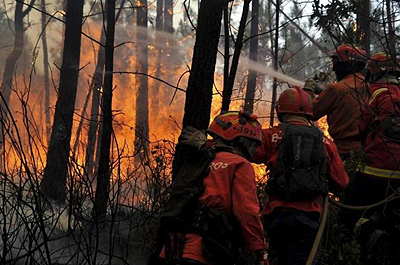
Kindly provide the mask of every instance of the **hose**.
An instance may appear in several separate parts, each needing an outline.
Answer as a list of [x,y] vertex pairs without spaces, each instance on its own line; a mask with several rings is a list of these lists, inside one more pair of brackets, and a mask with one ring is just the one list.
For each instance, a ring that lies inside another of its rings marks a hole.
[[324,205],[321,220],[320,226],[319,227],[309,256],[307,260],[306,265],[312,265],[312,264],[314,260],[321,240],[326,223],[327,219],[328,211],[328,202],[329,202],[339,207],[351,210],[366,210],[372,208],[377,207],[390,201],[397,198],[400,198],[400,195],[397,194],[400,193],[400,188],[399,188],[389,196],[383,200],[379,202],[373,204],[362,206],[353,206],[344,204],[334,200],[334,199],[328,196],[327,195],[324,199]]
[[400,197],[400,196],[395,193],[397,192],[395,192],[383,200],[373,204],[362,206],[353,206],[344,204],[340,202],[336,201],[332,198],[329,198],[329,202],[339,207],[351,210],[361,210],[359,211],[366,210],[372,208],[377,207],[381,205],[391,201],[392,200]]
[[328,197],[327,195],[324,199],[324,205],[321,220],[314,242],[309,256],[307,260],[306,265],[312,265],[313,262],[315,258],[323,233],[326,224],[328,212]]
[[353,206],[344,204],[340,202],[336,201],[332,198],[330,196],[329,201],[329,202],[339,207],[351,210],[366,210],[372,208],[377,207],[390,201],[397,198],[400,198],[400,187],[389,196],[383,200],[373,204],[362,206]]

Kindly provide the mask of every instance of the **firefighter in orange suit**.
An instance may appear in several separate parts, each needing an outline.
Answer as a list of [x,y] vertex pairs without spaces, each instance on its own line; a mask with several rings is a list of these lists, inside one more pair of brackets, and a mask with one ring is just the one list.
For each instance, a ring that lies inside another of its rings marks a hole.
[[[252,162],[265,164],[270,172],[266,188],[269,198],[262,211],[265,218],[265,224],[271,248],[277,253],[279,265],[305,265],[310,252],[319,226],[319,221],[323,206],[323,198],[328,190],[334,193],[342,191],[348,184],[349,180],[341,159],[334,143],[323,135],[323,134],[311,121],[313,110],[311,98],[308,93],[298,87],[294,87],[282,92],[277,102],[276,109],[281,124],[268,129],[263,129],[262,145],[252,158]],[[296,187],[293,182],[302,182],[302,179],[314,181],[318,186],[303,185]],[[307,146],[314,151],[299,151]],[[287,148],[283,157],[279,153]],[[302,137],[308,133],[312,137]],[[293,128],[291,135],[289,129],[282,128]],[[315,143],[307,144],[309,140]],[[284,168],[290,163],[290,168]],[[288,140],[289,145],[285,146]],[[305,189],[304,193],[301,189]]]
[[[217,149],[223,147],[223,151],[217,152],[215,158],[209,166],[210,171],[203,181],[204,187],[204,193],[200,196],[199,201],[207,207],[216,208],[221,210],[228,214],[229,217],[234,217],[238,224],[238,230],[235,232],[240,235],[246,247],[257,254],[258,264],[263,265],[269,265],[266,252],[267,244],[264,235],[261,219],[259,203],[256,191],[255,173],[253,168],[248,160],[255,152],[261,143],[261,126],[254,115],[236,112],[228,112],[217,116],[209,127],[207,131],[213,138],[213,142],[208,143]],[[207,256],[202,235],[201,234],[185,234],[181,257],[172,256],[171,264],[212,264],[216,265],[223,264],[232,264],[227,260],[223,261],[218,264],[212,258]],[[160,256],[164,257],[168,257],[165,248]],[[205,140],[203,136],[202,145]]]
[[[400,69],[398,62],[385,53],[381,52],[371,56],[367,63],[366,70],[366,76],[370,97],[363,105],[360,131],[365,152],[366,164],[360,166],[352,185],[352,192],[346,196],[345,204],[354,205],[369,205],[386,199],[394,193],[399,195],[400,179]],[[355,211],[350,211],[347,220],[349,226],[353,227],[361,244],[365,264],[400,264],[400,201],[398,197],[386,202],[380,207],[370,209],[365,212]]]
[[[327,114],[327,122],[329,126],[328,132],[333,139],[341,156],[345,160],[349,158],[351,153],[359,150],[361,146],[358,129],[361,103],[360,105],[360,99],[362,95],[361,91],[364,85],[364,77],[361,72],[365,66],[367,57],[366,52],[363,48],[349,44],[342,44],[335,49],[331,56],[334,71],[336,75],[336,82],[328,85],[317,97],[313,99],[313,120],[318,120]],[[310,91],[313,97],[315,86],[311,80],[307,80],[304,89]]]

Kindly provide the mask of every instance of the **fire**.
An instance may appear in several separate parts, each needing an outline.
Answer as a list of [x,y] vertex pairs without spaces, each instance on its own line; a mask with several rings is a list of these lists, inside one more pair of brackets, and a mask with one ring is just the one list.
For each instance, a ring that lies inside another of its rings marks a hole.
[[[141,40],[136,39],[136,31],[148,32],[148,74],[161,79],[173,85],[177,85],[177,81],[190,65],[193,51],[194,37],[188,36],[181,38],[168,33],[160,33],[150,29],[139,28],[132,24],[125,27],[116,27],[114,71],[136,72],[138,61],[136,49]],[[56,88],[51,88],[50,110],[44,110],[43,78],[41,74],[33,75],[29,93],[24,92],[27,88],[27,73],[18,75],[16,85],[21,94],[25,95],[26,99],[18,98],[14,92],[10,104],[13,108],[15,118],[22,135],[23,148],[25,152],[31,154],[32,163],[40,172],[44,168],[46,159],[47,145],[45,131],[45,112],[50,111],[52,119],[57,98]],[[175,143],[180,132],[186,94],[149,77],[148,81],[149,103],[149,141],[155,143],[162,139]],[[131,157],[134,152],[134,148],[136,113],[136,103],[138,84],[138,75],[130,74],[114,74],[113,109],[114,121],[113,125],[115,141],[113,141],[112,158],[120,156]],[[88,104],[82,116],[85,101],[88,94],[97,59],[98,44],[83,36],[82,41],[80,72],[71,142],[72,149],[76,141],[79,143],[76,152],[72,154],[77,165],[84,165],[91,104],[91,95]],[[271,87],[269,83],[262,83],[262,77],[257,85],[256,98],[264,99],[254,104],[254,111],[265,129],[269,125],[269,118],[270,104],[265,98],[270,98],[269,92],[265,93]],[[223,70],[220,66],[223,58],[219,55],[216,69],[214,91],[210,121],[219,114],[222,101],[221,93],[223,88]],[[240,65],[237,76],[234,94],[230,107],[231,111],[243,109],[243,102],[245,87],[245,77],[247,73],[247,66]],[[94,39],[99,40],[103,24],[87,18],[83,31]],[[61,46],[61,38],[54,38],[49,50],[52,60],[60,56],[60,49],[54,48]],[[28,106],[30,126],[30,135],[24,127],[24,116],[26,112],[21,107]],[[13,162],[15,168],[21,159],[15,151],[8,154],[8,163]],[[125,159],[122,172],[128,172],[134,169],[131,159]],[[186,89],[189,74],[187,72],[182,78],[179,84],[179,88]],[[265,167],[256,166],[257,179],[264,179]],[[52,83],[58,86],[58,69],[52,68]],[[82,121],[83,125],[81,133],[77,135],[78,124]],[[40,65],[41,59],[35,61],[36,65]]]
[[323,117],[317,121],[317,126],[322,130],[324,134],[327,138],[332,139],[328,131],[329,127],[327,121],[327,117],[325,116]]

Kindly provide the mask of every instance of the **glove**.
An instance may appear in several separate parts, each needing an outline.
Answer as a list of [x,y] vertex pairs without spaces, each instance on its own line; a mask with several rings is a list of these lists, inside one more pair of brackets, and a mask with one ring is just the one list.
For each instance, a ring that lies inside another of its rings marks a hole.
[[311,92],[318,95],[322,92],[322,90],[318,85],[318,83],[312,78],[310,78],[306,80],[304,85],[303,90],[306,90],[307,92]]
[[256,252],[257,258],[257,265],[269,265],[268,256],[268,254],[266,250],[261,250]]
[[206,134],[204,130],[199,130],[191,126],[187,126],[187,127],[183,129],[181,134],[179,138],[179,142],[184,145],[187,145],[195,148],[199,150],[206,142],[207,138]]

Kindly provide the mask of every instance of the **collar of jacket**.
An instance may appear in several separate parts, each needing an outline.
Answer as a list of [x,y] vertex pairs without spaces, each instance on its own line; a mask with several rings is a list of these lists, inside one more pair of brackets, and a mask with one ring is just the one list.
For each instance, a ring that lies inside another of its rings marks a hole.
[[391,74],[387,74],[375,82],[376,84],[380,84],[395,85],[400,85],[400,83],[399,79],[395,76]]
[[311,125],[310,121],[305,117],[300,116],[293,114],[285,114],[283,117],[283,122],[288,123],[298,123],[307,125]]
[[219,148],[224,150],[224,151],[236,154],[241,156],[241,154],[235,148],[224,143],[222,139],[218,138],[214,140],[214,144],[213,147],[217,149]]
[[361,81],[364,81],[365,79],[364,75],[361,74],[363,73],[357,72],[355,73],[353,73],[348,75],[344,77],[339,81],[336,82],[338,82],[351,79],[357,79]]

